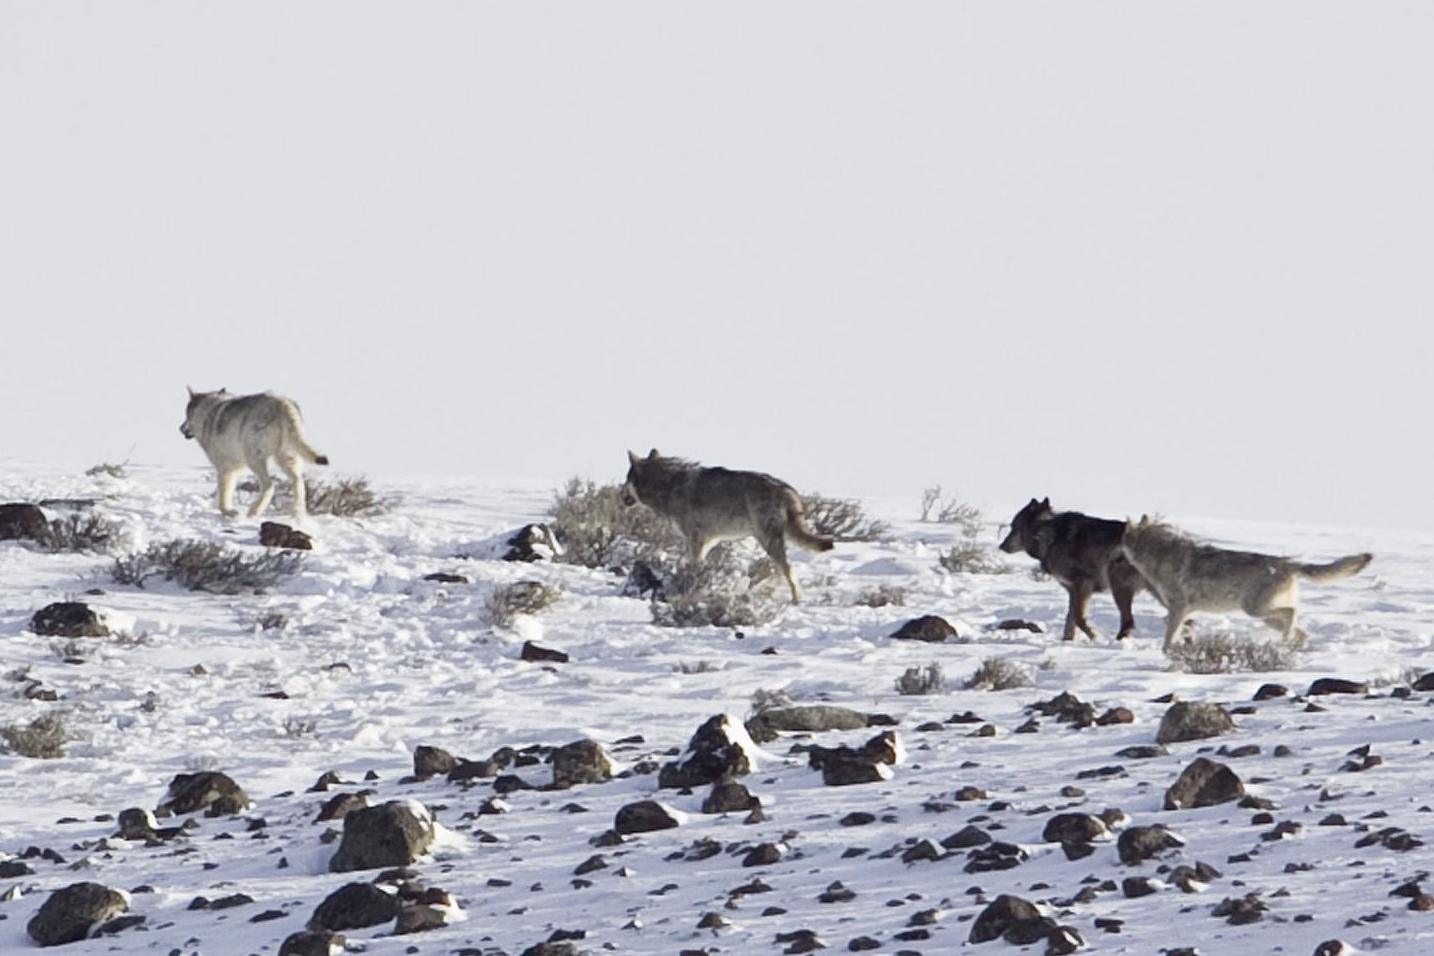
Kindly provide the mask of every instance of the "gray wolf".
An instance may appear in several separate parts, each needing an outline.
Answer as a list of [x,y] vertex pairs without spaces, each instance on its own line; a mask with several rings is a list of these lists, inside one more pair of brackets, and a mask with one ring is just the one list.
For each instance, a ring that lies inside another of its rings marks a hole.
[[1168,610],[1164,648],[1168,650],[1187,619],[1193,613],[1241,610],[1281,632],[1283,639],[1300,647],[1308,638],[1296,625],[1299,578],[1324,583],[1359,573],[1372,561],[1371,553],[1353,554],[1325,564],[1304,563],[1285,557],[1224,549],[1194,540],[1166,524],[1143,517],[1138,523],[1127,520],[1120,550],[1135,567]]
[[268,393],[237,396],[222,388],[213,392],[196,392],[190,387],[185,419],[179,429],[186,439],[196,439],[218,473],[218,508],[227,518],[235,515],[232,502],[234,487],[243,469],[248,468],[260,479],[260,495],[249,510],[249,517],[256,517],[269,506],[275,489],[268,462],[274,459],[292,482],[294,499],[293,514],[297,519],[306,516],[306,499],[302,471],[303,462],[328,465],[328,458],[313,448],[305,438],[298,406],[291,400]]
[[829,551],[834,545],[833,539],[817,535],[807,526],[800,496],[790,485],[764,473],[703,466],[683,459],[660,456],[655,448],[644,458],[628,451],[630,466],[622,493],[625,506],[645,505],[672,521],[683,535],[692,560],[699,565],[718,541],[754,536],[788,582],[794,604],[802,598],[787,558],[786,544],[788,540],[810,551]]
[[1069,602],[1062,639],[1073,640],[1077,628],[1093,639],[1097,636],[1086,619],[1090,595],[1096,592],[1111,591],[1120,615],[1120,627],[1116,639],[1124,639],[1134,632],[1133,599],[1146,586],[1140,575],[1120,551],[1121,539],[1125,531],[1125,522],[1094,517],[1077,512],[1055,512],[1048,497],[1039,502],[1033,498],[1012,519],[1009,533],[1000,545],[1002,552],[1015,553],[1023,551],[1040,562],[1040,568],[1057,580],[1068,592]]

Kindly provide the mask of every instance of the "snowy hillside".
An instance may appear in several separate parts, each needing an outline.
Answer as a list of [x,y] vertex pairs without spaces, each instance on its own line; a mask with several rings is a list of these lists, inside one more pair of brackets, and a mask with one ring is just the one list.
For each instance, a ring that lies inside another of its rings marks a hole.
[[[1160,651],[1163,611],[1147,594],[1136,602],[1138,636],[1117,646],[1110,597],[1092,602],[1101,642],[1058,640],[1067,595],[1024,556],[1000,556],[1010,574],[949,574],[936,563],[955,530],[914,520],[918,499],[867,503],[894,527],[890,539],[794,558],[807,601],[766,626],[739,629],[655,627],[647,600],[621,596],[621,576],[560,563],[500,561],[507,535],[545,517],[556,483],[484,487],[458,480],[373,483],[396,501],[385,514],[362,518],[312,517],[302,525],[315,539],[296,572],[262,593],[210,594],[151,577],[140,588],[111,580],[113,558],[0,541],[0,722],[11,728],[57,713],[71,738],[55,760],[0,754],[0,953],[34,947],[26,927],[53,890],[86,880],[128,893],[129,924],[64,952],[275,954],[334,891],[394,867],[330,872],[344,820],[315,820],[333,797],[365,790],[370,807],[400,800],[436,821],[433,841],[406,874],[383,884],[426,899],[437,928],[395,936],[393,919],[339,932],[369,954],[428,953],[533,953],[783,953],[819,949],[922,953],[1092,952],[1313,953],[1324,940],[1343,939],[1347,952],[1434,953],[1434,886],[1407,887],[1433,872],[1430,695],[1408,687],[1434,666],[1434,535],[1175,519],[1186,529],[1220,543],[1323,560],[1368,549],[1376,562],[1358,578],[1303,588],[1302,619],[1311,643],[1277,673],[1182,674]],[[218,517],[207,471],[131,467],[122,479],[0,465],[0,502],[96,498],[93,511],[124,526],[130,551],[173,538],[200,538],[259,554],[258,521]],[[738,778],[761,802],[760,812],[703,813],[711,786],[659,789],[662,765],[682,760],[697,728],[721,713],[752,771]],[[237,813],[161,815],[151,837],[119,838],[122,810],[158,808],[176,774],[227,773],[253,803]],[[744,740],[755,697],[877,714],[870,726]],[[893,730],[904,756],[869,783],[829,786],[803,749],[862,744]],[[1070,934],[1041,932],[1024,951],[1005,939],[971,943],[978,916],[1002,893],[1025,899]],[[1168,787],[1199,756],[1229,765],[1246,797],[1196,809],[1163,809]],[[528,579],[561,587],[559,602],[502,630],[487,623],[483,604],[493,588]],[[1155,744],[1171,700],[1224,704],[1236,726],[1217,738]],[[613,780],[554,789],[549,748],[595,740],[613,761]],[[102,611],[111,637],[45,638],[30,631],[37,610],[70,599]],[[645,799],[671,807],[678,826],[613,838],[617,811]],[[995,692],[962,687],[987,658],[1002,658],[1029,675],[1033,685]],[[413,778],[420,745],[470,760],[471,779]],[[1113,721],[1082,727],[1029,709],[1065,691]],[[904,622],[931,613],[951,622],[959,636],[936,644],[890,638]],[[903,672],[937,663],[946,686],[926,695],[896,692]],[[1269,637],[1252,619],[1197,616],[1196,632]],[[904,590],[904,606],[860,607],[856,598],[883,584]],[[1367,692],[1305,695],[1321,677],[1363,682]],[[566,662],[520,660],[526,640],[569,655]],[[1252,699],[1265,683],[1287,686],[1288,696]],[[994,627],[1012,619],[1038,623],[1044,632]],[[1161,851],[1146,861],[1121,862],[1142,847]],[[328,771],[339,781],[310,791]]]

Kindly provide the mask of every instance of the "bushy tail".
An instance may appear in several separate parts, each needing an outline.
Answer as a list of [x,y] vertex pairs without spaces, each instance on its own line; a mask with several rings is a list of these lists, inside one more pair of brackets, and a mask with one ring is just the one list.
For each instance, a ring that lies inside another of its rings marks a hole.
[[834,546],[834,539],[816,534],[807,526],[800,497],[794,491],[789,494],[787,515],[786,536],[789,540],[806,550],[817,552],[830,551]]
[[1325,564],[1294,564],[1293,571],[1302,577],[1318,582],[1335,580],[1353,575],[1363,570],[1372,560],[1372,554],[1364,553],[1345,557]]
[[291,401],[284,401],[284,407],[287,415],[291,439],[296,450],[311,463],[319,465],[329,465],[329,459],[310,445],[305,436],[299,411],[296,405]]

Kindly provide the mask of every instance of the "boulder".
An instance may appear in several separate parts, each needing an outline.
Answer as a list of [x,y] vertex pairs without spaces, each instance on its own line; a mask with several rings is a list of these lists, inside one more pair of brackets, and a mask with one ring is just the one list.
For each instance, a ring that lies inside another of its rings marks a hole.
[[302,931],[291,934],[282,942],[278,956],[337,956],[345,951],[346,939],[342,934],[325,931]]
[[308,924],[309,930],[328,931],[365,928],[389,922],[397,916],[401,905],[397,896],[370,883],[353,882],[345,885],[334,891],[319,904]]
[[260,527],[259,542],[262,546],[298,550],[312,550],[313,544],[311,536],[304,532],[282,523],[270,521],[263,521]]
[[86,603],[66,601],[49,604],[34,614],[29,627],[37,635],[69,638],[86,637],[106,637],[111,633],[98,612]]
[[415,862],[427,849],[435,837],[436,829],[433,819],[426,807],[414,801],[390,801],[379,805],[353,811],[345,816],[341,843],[329,866],[331,873],[385,867],[403,867]]
[[580,784],[602,783],[611,779],[613,768],[612,761],[599,743],[588,738],[567,744],[552,751],[553,785],[558,788],[566,788]]
[[1122,865],[1133,866],[1158,856],[1170,850],[1175,850],[1184,846],[1185,841],[1162,825],[1134,826],[1123,831],[1117,841],[1117,852]]
[[1235,800],[1245,795],[1244,785],[1238,776],[1227,766],[1200,756],[1187,766],[1166,793],[1163,807],[1168,810],[1206,807]]
[[29,540],[41,543],[47,539],[49,530],[48,522],[43,511],[34,504],[22,503],[0,503],[0,541],[9,540]]
[[943,618],[935,615],[927,615],[909,620],[890,636],[894,640],[912,640],[933,643],[943,642],[949,639],[955,640],[959,638],[957,630]]
[[684,820],[684,816],[679,812],[656,801],[644,800],[624,806],[617,811],[614,822],[614,830],[621,835],[649,832],[678,827]]
[[968,939],[972,943],[982,943],[999,939],[1014,926],[1021,923],[1041,919],[1041,914],[1033,904],[1018,897],[1002,894],[984,908],[974,921]]
[[231,778],[224,773],[208,771],[191,774],[178,774],[172,780],[165,798],[157,808],[158,812],[168,814],[185,814],[204,810],[206,816],[213,817],[238,814],[252,806],[252,802],[242,788]]
[[751,737],[756,741],[765,743],[776,739],[779,732],[795,732],[818,733],[834,730],[849,730],[862,729],[870,725],[868,714],[844,707],[818,704],[772,708],[758,713],[746,722],[746,727]]
[[1234,729],[1234,724],[1228,712],[1218,704],[1198,702],[1177,702],[1168,709],[1162,718],[1157,735],[1157,743],[1164,744],[1216,737]]
[[756,764],[756,746],[740,721],[730,715],[718,714],[705,721],[690,739],[687,750],[679,759],[663,766],[659,772],[658,785],[662,788],[687,788],[707,785],[750,773]]
[[66,944],[86,939],[94,928],[128,911],[129,899],[126,893],[92,882],[78,882],[54,891],[45,901],[27,925],[27,932],[39,945],[45,947]]

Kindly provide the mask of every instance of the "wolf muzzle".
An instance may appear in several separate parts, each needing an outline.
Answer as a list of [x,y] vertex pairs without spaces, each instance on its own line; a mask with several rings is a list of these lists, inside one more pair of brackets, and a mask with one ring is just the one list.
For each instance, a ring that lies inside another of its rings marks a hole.
[[178,426],[181,433],[185,439],[193,439],[194,435],[189,427],[187,421]]

